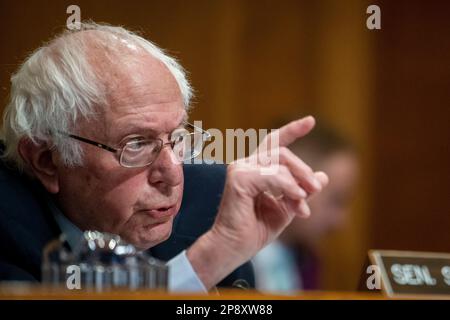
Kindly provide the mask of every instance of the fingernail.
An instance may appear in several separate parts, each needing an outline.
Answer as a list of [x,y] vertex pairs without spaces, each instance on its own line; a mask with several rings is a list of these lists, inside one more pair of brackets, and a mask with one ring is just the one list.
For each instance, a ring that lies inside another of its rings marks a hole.
[[310,119],[314,121],[315,121],[315,118],[311,115],[309,115],[304,118],[306,119]]
[[313,177],[310,180],[310,181],[314,188],[318,190],[319,191],[320,191],[322,187],[321,184],[317,178]]
[[302,211],[304,215],[304,217],[309,217],[311,214],[310,208],[309,208],[308,204],[304,201],[302,201],[300,205]]
[[298,188],[298,193],[300,197],[305,198],[307,197],[307,193],[301,188]]

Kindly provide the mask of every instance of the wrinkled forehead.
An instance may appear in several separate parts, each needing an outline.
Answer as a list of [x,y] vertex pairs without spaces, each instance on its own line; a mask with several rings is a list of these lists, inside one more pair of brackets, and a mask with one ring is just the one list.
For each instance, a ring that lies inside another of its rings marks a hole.
[[108,105],[100,108],[95,118],[85,121],[79,121],[78,133],[87,134],[92,137],[97,137],[105,141],[117,142],[126,136],[135,134],[145,136],[158,136],[162,134],[171,132],[187,120],[187,114],[183,105],[183,101],[180,95],[169,92],[144,92],[141,87],[137,90],[134,88],[125,88],[114,95],[118,99],[111,99]]
[[136,65],[128,65],[123,68],[119,68],[115,76],[117,81],[109,90],[107,96],[108,106],[102,110],[105,110],[104,118],[109,129],[113,129],[124,134],[131,133],[134,127],[138,130],[148,129],[154,132],[168,132],[178,126],[185,114],[185,110],[181,93],[177,83],[174,78],[165,65],[158,60],[148,55],[141,58],[140,63]]
[[164,132],[177,125],[186,115],[181,92],[178,83],[166,65],[146,51],[126,40],[117,37],[118,46],[114,48],[104,46],[102,42],[97,42],[95,38],[97,31],[85,31],[92,33],[88,36],[92,38],[86,48],[90,63],[106,97],[106,105],[97,107],[97,116],[93,121],[97,122],[93,128],[91,122],[83,131],[88,129],[103,132],[106,136],[111,136],[110,131],[123,129],[127,131],[130,126],[142,127],[146,125],[152,130],[157,130]]

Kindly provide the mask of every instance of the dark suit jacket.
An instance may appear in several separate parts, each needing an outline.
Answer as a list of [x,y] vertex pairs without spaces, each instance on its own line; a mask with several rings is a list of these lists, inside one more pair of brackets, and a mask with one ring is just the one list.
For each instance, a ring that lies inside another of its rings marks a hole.
[[[12,280],[41,281],[41,262],[42,250],[47,242],[58,237],[61,232],[45,200],[45,191],[38,181],[34,181],[12,169],[0,162],[0,280]],[[210,228],[214,220],[218,208],[225,179],[225,167],[220,165],[184,165],[185,184],[182,205],[175,220],[172,235],[168,240],[157,246],[150,249],[151,255],[165,261],[169,260],[183,250],[188,248],[196,239]],[[254,279],[253,270],[250,263],[246,263],[237,269],[221,282],[218,286],[232,286],[236,280],[243,279],[254,288]]]

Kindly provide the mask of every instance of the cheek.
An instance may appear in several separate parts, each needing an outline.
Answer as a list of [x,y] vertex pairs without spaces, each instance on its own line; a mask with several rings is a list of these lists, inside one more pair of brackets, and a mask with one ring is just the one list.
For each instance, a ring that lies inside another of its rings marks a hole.
[[145,194],[149,192],[147,183],[138,177],[134,177],[123,181],[119,184],[115,181],[103,181],[97,192],[98,195],[101,199],[101,207],[107,217],[105,222],[109,225],[110,229],[115,230],[128,221],[133,215],[134,208],[136,204]]
[[67,208],[70,212],[70,216],[78,217],[74,220],[81,222],[83,226],[109,232],[115,233],[118,227],[123,224],[132,216],[133,210],[133,206],[142,194],[147,191],[146,187],[145,180],[138,176],[130,177],[126,177],[110,170],[107,174],[101,173],[97,171],[78,168],[66,175],[62,182],[64,186],[62,190],[64,194],[62,200],[68,204]]

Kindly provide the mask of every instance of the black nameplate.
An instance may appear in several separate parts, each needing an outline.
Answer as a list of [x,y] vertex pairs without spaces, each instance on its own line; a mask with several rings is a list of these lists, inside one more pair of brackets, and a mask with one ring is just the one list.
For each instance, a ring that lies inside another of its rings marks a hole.
[[383,289],[389,297],[423,296],[428,296],[431,298],[450,298],[450,254],[440,253],[377,250],[373,250],[368,253],[372,263],[378,266],[380,270]]

